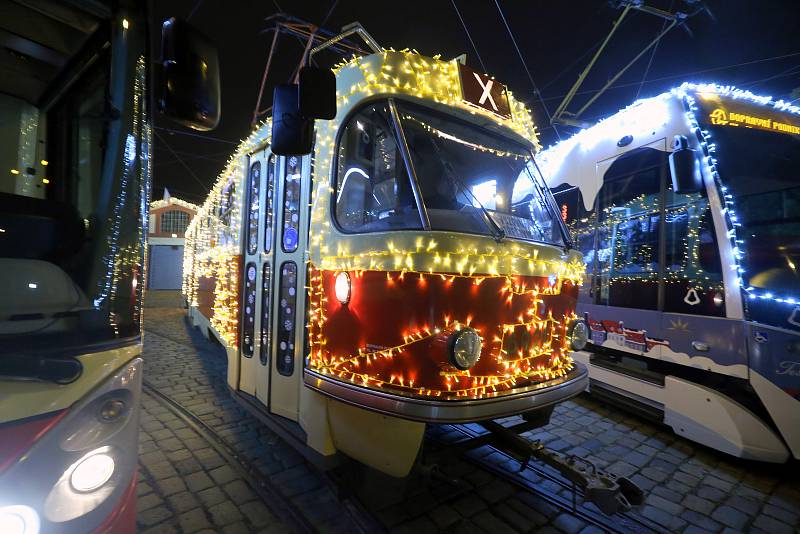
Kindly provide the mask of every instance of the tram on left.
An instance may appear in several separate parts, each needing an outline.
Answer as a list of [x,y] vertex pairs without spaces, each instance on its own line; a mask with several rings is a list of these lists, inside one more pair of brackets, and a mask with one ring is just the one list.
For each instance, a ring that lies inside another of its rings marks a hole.
[[[35,534],[39,532],[133,532],[135,528],[135,496],[140,395],[142,379],[142,287],[150,177],[152,111],[155,101],[163,115],[197,131],[213,129],[220,119],[217,53],[207,39],[184,23],[171,18],[160,27],[149,27],[145,2],[123,0],[111,2],[0,1],[0,300],[0,531],[4,534]],[[161,35],[161,61],[154,65],[150,60],[150,34]]]

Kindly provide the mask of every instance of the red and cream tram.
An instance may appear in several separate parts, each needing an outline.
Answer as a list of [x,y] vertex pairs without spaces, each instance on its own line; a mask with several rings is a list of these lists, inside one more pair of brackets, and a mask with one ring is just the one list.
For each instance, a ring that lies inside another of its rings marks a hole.
[[547,413],[553,406],[586,388],[586,371],[569,357],[577,293],[584,269],[580,254],[570,247],[564,224],[532,158],[538,147],[532,116],[500,83],[453,60],[379,48],[373,41],[373,54],[355,58],[335,68],[336,117],[317,121],[312,153],[304,155],[281,156],[272,123],[261,124],[241,145],[187,231],[183,289],[192,321],[219,339],[228,352],[228,383],[235,397],[324,458],[339,452],[394,476],[406,476],[417,457],[426,424],[477,421],[537,410]]

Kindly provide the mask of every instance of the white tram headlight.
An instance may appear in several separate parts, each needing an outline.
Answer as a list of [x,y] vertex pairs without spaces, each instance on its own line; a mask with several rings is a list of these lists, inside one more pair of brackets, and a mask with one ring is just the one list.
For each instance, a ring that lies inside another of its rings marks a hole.
[[472,368],[478,361],[480,357],[482,341],[478,333],[474,329],[468,328],[463,328],[451,335],[449,344],[451,361],[455,367],[461,370],[466,370]]
[[568,337],[572,351],[579,351],[584,349],[588,343],[589,337],[589,329],[586,323],[581,320],[575,320],[570,327],[568,333]]
[[115,466],[114,460],[110,455],[103,453],[97,453],[89,456],[80,461],[75,467],[70,476],[70,484],[76,491],[84,493],[93,491],[101,487],[110,479],[114,472]]
[[32,508],[22,505],[0,506],[0,532],[7,534],[38,534],[40,527],[40,521],[37,512]]
[[337,274],[335,281],[335,292],[337,300],[343,305],[349,303],[351,296],[351,280],[349,274],[346,272],[341,272]]

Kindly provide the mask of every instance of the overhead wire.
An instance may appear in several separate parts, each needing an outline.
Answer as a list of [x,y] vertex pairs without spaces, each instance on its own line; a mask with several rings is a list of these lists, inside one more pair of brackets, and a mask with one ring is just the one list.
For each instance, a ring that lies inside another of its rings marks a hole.
[[[644,83],[649,84],[657,82],[676,78],[680,78],[722,70],[743,66],[783,59],[791,57],[800,56],[800,51],[792,53],[738,63],[726,65],[705,69],[681,73],[649,79]],[[627,82],[613,85],[608,89],[617,89],[635,86],[641,82]],[[598,89],[589,89],[576,93],[576,95],[589,94],[595,93]],[[559,95],[545,98],[546,101],[562,99],[566,95]]]
[[155,126],[154,129],[157,130],[165,131],[171,134],[181,135],[203,139],[209,141],[219,142],[234,145],[239,145],[240,142],[220,138],[206,135],[187,132],[159,126]]
[[[640,94],[644,84],[648,75],[658,48],[660,44],[661,39],[659,39],[654,46],[650,56],[641,81],[634,100],[638,100]],[[662,24],[661,29],[657,35],[663,35],[669,20],[665,18]],[[674,7],[674,0],[671,0],[669,10],[667,10],[671,13]]]
[[476,45],[457,6],[455,0],[451,0],[454,9],[459,19],[471,45],[477,57],[482,69],[484,73],[488,72],[486,67],[479,53]]
[[164,145],[172,154],[176,159],[197,182],[204,188],[207,193],[210,193],[210,189],[192,170],[180,157],[172,148],[158,131],[154,129],[154,132]]
[[[552,122],[552,117],[536,84],[519,47],[512,31],[501,8],[498,0],[495,0],[495,4],[515,48],[519,58],[522,63],[531,84],[544,110],[548,120],[548,124]],[[557,128],[553,127],[554,130],[560,141],[562,139]]]

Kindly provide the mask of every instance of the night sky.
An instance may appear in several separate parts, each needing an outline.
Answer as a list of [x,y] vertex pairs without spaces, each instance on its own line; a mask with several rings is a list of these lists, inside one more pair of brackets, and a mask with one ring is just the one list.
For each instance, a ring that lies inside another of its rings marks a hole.
[[[653,96],[684,81],[705,81],[736,85],[759,93],[790,99],[800,98],[800,0],[709,0],[704,3],[712,13],[701,12],[685,22],[691,32],[679,27],[672,30],[659,44],[652,59],[649,51],[634,65],[584,114],[583,119],[597,119],[620,109],[639,97]],[[270,25],[263,19],[280,11],[319,25],[333,4],[325,1],[287,0],[161,0],[153,7],[155,23],[171,16],[184,18],[212,39],[219,49],[222,86],[222,121],[216,130],[207,134],[195,133],[156,116],[153,199],[161,198],[165,185],[173,196],[201,203],[238,142],[248,134],[272,35],[263,33]],[[621,13],[613,1],[595,0],[548,1],[500,0],[500,5],[549,112],[553,112]],[[339,0],[325,26],[332,31],[358,20],[383,47],[412,48],[426,55],[441,54],[446,60],[466,52],[468,66],[483,70],[450,0],[423,0],[381,1]],[[495,0],[455,0],[488,72],[507,85],[516,97],[532,107],[544,146],[558,140],[500,16]],[[575,112],[589,97],[657,35],[665,21],[644,13],[630,12],[569,109]],[[261,107],[270,104],[274,84],[285,83],[296,67],[305,44],[290,36],[282,35],[273,60]],[[690,13],[701,4],[682,0],[649,0],[647,5]],[[336,59],[329,54],[321,59],[331,65]],[[558,127],[563,137],[576,130]]]

